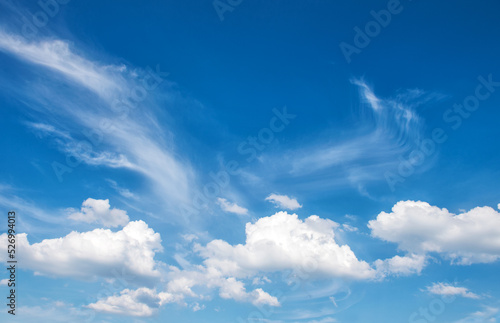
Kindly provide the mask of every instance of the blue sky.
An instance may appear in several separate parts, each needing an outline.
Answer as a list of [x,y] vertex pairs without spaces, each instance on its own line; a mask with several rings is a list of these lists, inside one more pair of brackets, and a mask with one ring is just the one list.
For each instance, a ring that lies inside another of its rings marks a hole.
[[[0,313],[2,321],[29,322],[42,317],[55,322],[253,322],[278,323],[389,322],[494,322],[500,318],[500,240],[499,151],[494,139],[499,137],[500,81],[498,3],[494,1],[339,1],[158,1],[138,2],[44,0],[36,2],[2,0],[0,14],[0,139],[3,155],[0,161],[0,203],[2,211],[16,210],[18,263],[16,316],[8,315],[6,306]],[[7,261],[6,219],[0,228],[0,260]],[[0,294],[7,296],[7,271],[0,272]]]

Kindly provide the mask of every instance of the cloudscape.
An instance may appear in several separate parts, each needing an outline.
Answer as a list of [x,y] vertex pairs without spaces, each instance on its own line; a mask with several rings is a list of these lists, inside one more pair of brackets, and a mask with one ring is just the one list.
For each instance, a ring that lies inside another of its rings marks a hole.
[[500,138],[500,60],[498,2],[492,0],[452,2],[415,0],[345,1],[258,1],[240,0],[135,2],[58,0],[22,1],[0,0],[0,116],[2,157],[0,161],[0,285],[2,322],[50,322],[351,323],[500,322],[500,152],[496,138]]

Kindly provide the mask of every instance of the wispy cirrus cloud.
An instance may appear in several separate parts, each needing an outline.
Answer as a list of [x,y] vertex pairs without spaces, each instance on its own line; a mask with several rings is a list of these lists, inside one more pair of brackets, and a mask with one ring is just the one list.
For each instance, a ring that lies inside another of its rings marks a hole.
[[[350,185],[358,189],[362,195],[371,196],[366,187],[370,183],[385,180],[385,171],[397,169],[400,162],[399,158],[403,158],[415,148],[424,134],[424,122],[417,109],[422,104],[440,99],[439,95],[416,89],[402,91],[390,97],[380,97],[364,79],[352,79],[351,83],[357,88],[359,95],[359,107],[354,113],[354,119],[349,129],[342,129],[342,136],[332,132],[328,132],[320,134],[321,139],[313,140],[308,144],[264,156],[262,159],[266,162],[266,167],[274,165],[272,176],[278,178],[285,176],[294,178],[297,185],[316,189],[326,186],[332,187]],[[421,166],[418,171],[423,171],[433,163],[430,157],[426,167]]]
[[158,105],[158,97],[166,95],[152,92],[164,79],[160,71],[143,70],[123,65],[105,64],[96,59],[89,58],[81,49],[77,50],[68,42],[60,39],[42,39],[30,41],[0,29],[0,51],[30,66],[32,73],[41,73],[42,78],[36,78],[29,74],[24,77],[29,81],[29,88],[22,84],[17,87],[16,97],[27,105],[33,113],[43,115],[46,122],[26,122],[27,126],[36,132],[52,138],[59,150],[63,152],[77,164],[82,163],[94,166],[102,166],[130,170],[143,175],[150,181],[153,192],[162,197],[162,201],[172,207],[187,202],[190,198],[195,176],[187,158],[180,155],[172,139],[174,136],[168,124],[160,122],[157,117]]

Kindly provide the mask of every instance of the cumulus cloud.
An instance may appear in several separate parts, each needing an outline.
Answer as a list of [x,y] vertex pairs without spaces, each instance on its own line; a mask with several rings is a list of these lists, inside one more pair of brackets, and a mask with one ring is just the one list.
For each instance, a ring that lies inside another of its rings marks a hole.
[[295,198],[291,198],[286,195],[284,195],[270,194],[265,200],[272,202],[277,207],[284,208],[282,209],[294,210],[302,207]]
[[481,298],[477,294],[470,292],[466,287],[460,287],[452,285],[445,283],[440,282],[438,283],[434,283],[430,286],[427,286],[426,289],[430,294],[450,296],[463,296],[461,297],[476,299]]
[[7,285],[8,285],[9,281],[9,279],[3,279],[1,280],[0,281],[0,286]]
[[246,290],[245,281],[253,285],[258,285],[271,282],[264,274],[281,271],[290,271],[304,279],[310,280],[340,278],[357,279],[377,279],[377,271],[364,261],[358,260],[348,245],[339,245],[335,240],[334,230],[340,226],[336,222],[313,215],[304,220],[299,219],[297,215],[281,211],[260,219],[254,223],[246,223],[246,244],[232,245],[222,240],[213,240],[204,246],[195,243],[194,249],[204,260],[202,265],[192,266],[182,269],[172,266],[167,274],[168,282],[164,291],[176,297],[176,302],[183,304],[188,297],[204,299],[207,290],[218,289],[219,296],[224,299],[230,299],[240,302],[247,302],[258,305],[280,306],[278,299],[260,288]]
[[[54,239],[46,239],[38,243],[29,244],[27,233],[17,234],[17,244],[19,249],[23,251],[18,255],[19,261],[23,263],[23,268],[32,270],[39,274],[62,277],[71,277],[79,279],[92,279],[98,277],[114,278],[116,273],[124,270],[137,278],[154,279],[160,277],[159,265],[154,259],[156,252],[162,251],[160,234],[153,231],[144,221],[134,221],[126,225],[121,231],[113,232],[108,229],[97,229],[82,233],[74,231],[63,237]],[[0,243],[0,251],[2,255],[6,254],[6,243]],[[5,241],[7,237],[6,233],[0,236],[0,241]]]
[[496,261],[500,256],[500,214],[491,207],[477,207],[467,212],[456,215],[443,208],[432,206],[425,202],[401,201],[394,206],[391,213],[381,212],[375,220],[370,220],[368,226],[372,231],[372,236],[391,242],[397,243],[399,249],[418,254],[433,252],[439,253],[452,261],[460,264],[487,263]]
[[422,255],[411,254],[403,257],[397,255],[391,258],[383,260],[376,260],[374,263],[378,273],[382,277],[388,275],[405,276],[415,274],[420,274],[422,270],[426,264],[426,257]]
[[227,199],[222,198],[218,198],[216,203],[220,206],[223,211],[227,212],[241,215],[245,215],[248,214],[248,209],[245,208],[240,206],[235,203],[231,203],[226,200]]
[[262,218],[253,224],[246,223],[246,243],[233,246],[222,240],[213,240],[204,247],[199,247],[200,254],[206,259],[204,263],[207,267],[215,268],[224,274],[239,277],[255,274],[259,272],[268,272],[309,267],[314,267],[312,275],[320,277],[344,277],[358,279],[370,278],[374,276],[374,271],[366,262],[358,260],[348,245],[340,245],[335,241],[334,228],[338,227],[337,223],[327,219],[322,219],[314,215],[302,221],[296,214],[289,214],[285,212],[279,212],[271,216]]
[[67,218],[77,221],[89,223],[97,223],[107,227],[111,227],[124,226],[130,221],[126,211],[117,209],[115,208],[111,209],[109,199],[103,200],[89,198],[82,203],[81,211],[76,213],[74,209],[68,209],[69,214]]
[[174,298],[173,296],[167,293],[157,293],[155,289],[151,289],[143,287],[135,290],[126,289],[120,292],[120,294],[111,296],[88,305],[85,307],[101,312],[140,317],[147,317],[156,313],[162,304],[173,302]]

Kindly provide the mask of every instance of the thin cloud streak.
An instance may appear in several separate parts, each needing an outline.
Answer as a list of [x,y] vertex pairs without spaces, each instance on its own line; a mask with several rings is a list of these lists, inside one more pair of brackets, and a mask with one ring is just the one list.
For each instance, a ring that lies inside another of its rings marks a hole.
[[[169,128],[159,122],[155,116],[158,103],[154,94],[150,91],[138,101],[142,107],[130,106],[131,96],[140,92],[141,86],[145,83],[137,76],[145,71],[130,70],[124,65],[104,65],[75,53],[68,43],[60,40],[51,40],[35,42],[28,42],[17,36],[0,31],[0,51],[44,70],[44,80],[30,85],[30,91],[18,91],[32,111],[41,113],[46,117],[54,121],[54,125],[45,123],[28,123],[28,127],[52,136],[59,149],[68,156],[73,156],[88,165],[127,169],[144,174],[153,184],[153,191],[170,207],[189,201],[194,180],[194,173],[187,160],[178,154],[172,141],[173,136]],[[47,83],[61,85],[61,75],[66,89],[55,91]],[[82,132],[86,136],[85,140],[94,141],[90,144],[81,145]],[[78,125],[84,127],[84,131],[78,130]],[[82,88],[89,90],[81,92]],[[46,101],[52,105],[47,106]]]

